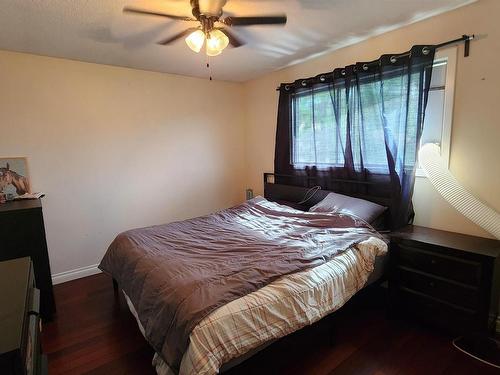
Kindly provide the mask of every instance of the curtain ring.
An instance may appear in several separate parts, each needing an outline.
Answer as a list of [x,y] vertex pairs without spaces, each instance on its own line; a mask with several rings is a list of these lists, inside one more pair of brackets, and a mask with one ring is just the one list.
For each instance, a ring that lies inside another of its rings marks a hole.
[[289,91],[290,87],[289,85],[285,85],[284,87],[286,91]]
[[368,64],[365,63],[365,65],[364,63],[362,67],[364,71],[367,71],[368,69]]
[[346,72],[344,68],[341,72],[341,73],[344,77],[346,74]]
[[391,56],[390,58],[390,62],[392,63],[396,63],[397,61],[397,57],[395,56]]
[[428,55],[430,52],[430,50],[427,46],[422,48],[422,52],[424,55]]
[[306,80],[303,80],[301,83],[301,84],[303,87],[307,86],[307,84]]
[[319,77],[319,80],[322,82],[324,82],[326,79],[323,75]]
[[357,69],[355,65],[353,68],[353,72],[356,73],[357,71]]

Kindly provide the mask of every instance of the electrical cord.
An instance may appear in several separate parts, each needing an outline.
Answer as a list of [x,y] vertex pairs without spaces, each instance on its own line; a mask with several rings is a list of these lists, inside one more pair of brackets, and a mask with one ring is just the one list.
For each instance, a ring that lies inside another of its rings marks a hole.
[[304,195],[303,199],[299,202],[296,204],[303,204],[312,199],[319,190],[321,190],[321,186],[315,186],[311,188],[307,190],[307,191]]
[[[463,337],[458,337],[453,340],[452,343],[455,348],[467,355],[483,363],[493,367],[498,368],[500,369],[500,366],[480,357],[457,345],[456,341],[460,340]],[[491,344],[494,345],[498,346],[499,345],[497,341],[493,339],[489,338],[486,338],[487,340],[491,340]]]

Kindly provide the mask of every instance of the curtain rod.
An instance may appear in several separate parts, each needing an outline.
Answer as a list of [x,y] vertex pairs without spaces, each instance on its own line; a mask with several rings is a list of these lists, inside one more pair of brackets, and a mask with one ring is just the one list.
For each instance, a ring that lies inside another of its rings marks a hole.
[[[438,49],[446,47],[450,45],[457,44],[463,42],[464,42],[464,57],[468,57],[470,53],[470,41],[474,39],[476,35],[472,34],[473,35],[469,35],[463,34],[462,37],[452,40],[447,41],[436,45],[434,45],[435,49]],[[402,57],[410,55],[409,54],[409,52],[397,55],[398,57]],[[276,91],[279,91],[281,86],[276,87]]]

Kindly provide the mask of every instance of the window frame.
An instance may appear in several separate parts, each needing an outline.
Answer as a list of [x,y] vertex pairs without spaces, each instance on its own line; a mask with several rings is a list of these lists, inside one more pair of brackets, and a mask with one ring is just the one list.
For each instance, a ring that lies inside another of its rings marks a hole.
[[[453,118],[454,98],[456,73],[456,69],[458,48],[455,46],[436,51],[434,60],[434,64],[441,62],[446,60],[447,64],[446,71],[444,95],[443,118],[440,149],[441,157],[444,159],[446,167],[449,167],[449,163],[451,147],[451,139]],[[422,167],[418,164],[416,171],[416,176],[428,178]]]

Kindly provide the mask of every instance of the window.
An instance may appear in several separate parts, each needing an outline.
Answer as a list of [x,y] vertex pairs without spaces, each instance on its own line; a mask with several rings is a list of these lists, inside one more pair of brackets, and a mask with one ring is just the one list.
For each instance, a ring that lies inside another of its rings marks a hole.
[[[343,166],[346,140],[346,128],[338,128],[346,125],[347,109],[345,103],[334,111],[330,89],[316,90],[312,93],[308,90],[296,93],[292,100],[291,165],[298,166],[314,165],[319,167]],[[421,144],[432,142],[440,145],[442,155],[447,162],[449,158],[456,59],[457,48],[436,51],[423,132],[421,138]],[[374,87],[365,89],[359,99],[364,104],[363,120],[371,125],[362,129],[352,129],[352,131],[364,132],[358,138],[358,144],[353,144],[353,148],[363,148],[363,165],[370,170],[387,173],[387,161],[380,112],[375,108],[378,104],[376,96],[380,87],[372,83],[363,83]],[[385,101],[397,103],[401,96],[400,89],[401,85],[400,78],[388,78],[384,84]],[[336,95],[346,95],[345,89],[340,88]],[[417,176],[425,176],[424,172],[418,168]],[[406,137],[415,137],[417,134],[407,134]],[[357,156],[353,154],[355,165]],[[348,100],[339,100],[341,104]],[[409,160],[409,166],[414,164]]]
[[[457,47],[444,49],[436,52],[430,89],[429,93],[423,132],[421,138],[421,145],[428,143],[434,143],[440,145],[441,155],[445,161],[448,167],[449,161],[453,109],[454,89],[456,65]],[[425,177],[424,171],[419,167],[416,172],[417,176]]]
[[320,91],[316,91],[313,96],[309,91],[296,94],[292,102],[292,112],[294,115],[292,136],[294,144],[293,143],[292,165],[315,165],[320,166],[343,165],[344,160],[342,136],[344,138],[345,130],[340,137],[337,132],[333,109],[329,90],[324,90]]

